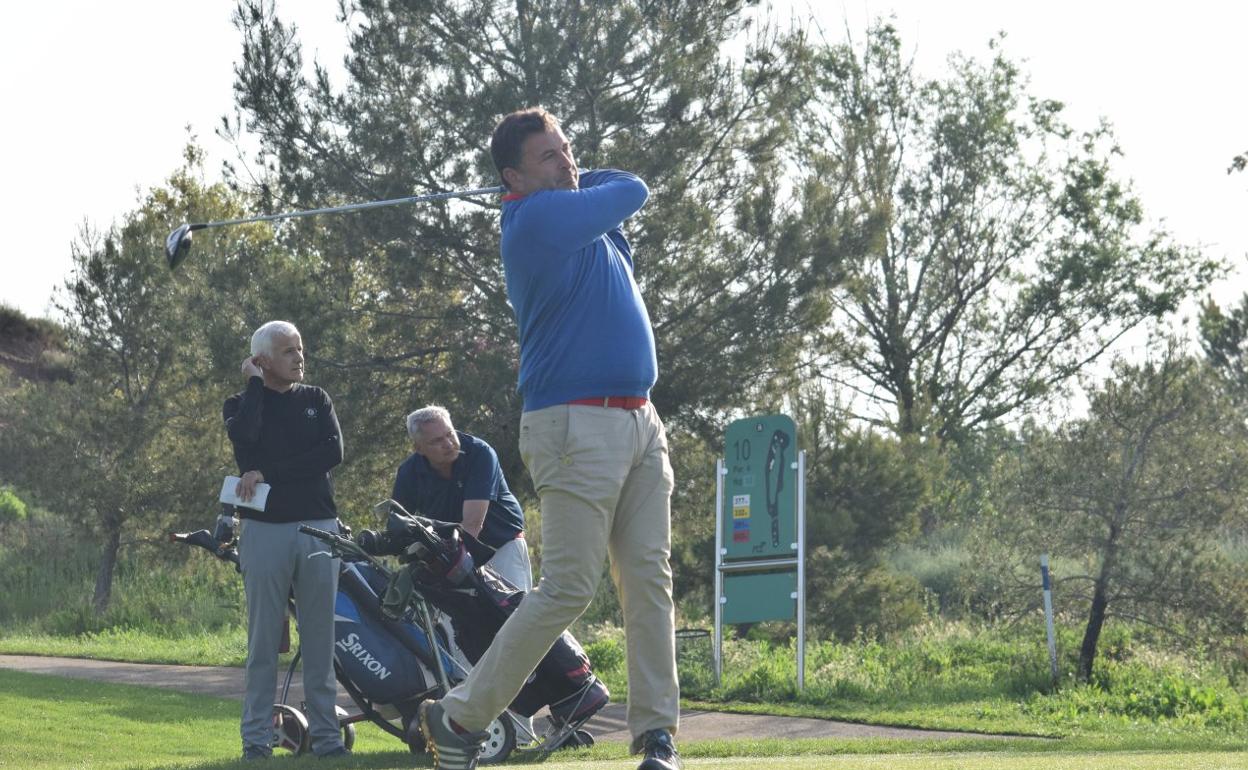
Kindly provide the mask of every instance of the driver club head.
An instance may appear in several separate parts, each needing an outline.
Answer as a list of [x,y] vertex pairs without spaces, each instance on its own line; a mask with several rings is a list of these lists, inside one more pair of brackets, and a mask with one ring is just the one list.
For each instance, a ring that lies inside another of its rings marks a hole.
[[166,241],[165,253],[170,270],[175,269],[188,255],[192,239],[192,225],[184,224],[170,233]]

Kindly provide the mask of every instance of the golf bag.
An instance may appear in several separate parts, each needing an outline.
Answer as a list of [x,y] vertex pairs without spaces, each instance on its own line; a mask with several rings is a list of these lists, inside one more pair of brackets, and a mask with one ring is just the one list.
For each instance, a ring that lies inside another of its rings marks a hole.
[[405,725],[415,718],[416,708],[422,699],[439,696],[438,665],[449,672],[454,667],[453,658],[444,644],[435,646],[422,626],[411,620],[393,620],[382,615],[379,609],[380,596],[385,590],[389,576],[369,562],[351,562],[343,560],[339,576],[338,592],[335,602],[335,669],[339,682],[358,703],[365,700],[375,711],[386,705],[401,715]]
[[[478,662],[507,618],[518,608],[526,595],[486,563],[493,555],[493,549],[464,532],[460,525],[433,521],[408,514],[398,503],[386,501],[389,510],[385,532],[363,531],[355,540],[365,552],[399,555],[401,566],[393,577],[381,603],[380,614],[391,617],[401,617],[415,593],[452,620],[455,644],[471,664]],[[555,727],[579,726],[609,701],[609,691],[592,673],[587,655],[572,634],[565,630],[549,649],[508,709],[529,718],[547,705]]]

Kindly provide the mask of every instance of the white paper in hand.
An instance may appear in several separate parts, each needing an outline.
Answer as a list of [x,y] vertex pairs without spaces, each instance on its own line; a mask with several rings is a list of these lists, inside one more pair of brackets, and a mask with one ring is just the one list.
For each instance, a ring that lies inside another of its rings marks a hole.
[[243,501],[236,493],[236,489],[241,479],[236,476],[226,476],[220,494],[219,502],[247,507],[263,512],[271,486],[263,482],[256,484],[253,496],[249,501]]

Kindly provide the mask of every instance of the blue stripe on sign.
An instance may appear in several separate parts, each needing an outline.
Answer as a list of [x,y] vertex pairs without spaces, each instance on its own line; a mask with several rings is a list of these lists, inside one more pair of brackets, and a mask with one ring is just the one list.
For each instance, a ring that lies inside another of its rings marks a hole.
[[734,530],[750,530],[750,524],[748,518],[747,520],[741,520],[735,521],[733,526]]

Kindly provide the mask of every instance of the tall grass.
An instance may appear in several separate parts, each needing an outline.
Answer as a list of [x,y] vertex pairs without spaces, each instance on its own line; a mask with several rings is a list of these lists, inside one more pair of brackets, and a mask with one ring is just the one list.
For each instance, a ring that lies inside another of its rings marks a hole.
[[36,510],[24,520],[6,522],[0,532],[0,622],[7,628],[17,623],[43,617],[80,599],[85,591],[90,591],[95,559],[81,537],[68,537],[55,518]]
[[[795,644],[733,638],[724,641],[721,683],[715,685],[709,645],[680,652],[680,676],[682,696],[749,709],[748,703],[798,714],[925,727],[1048,735],[1148,729],[1234,731],[1248,730],[1248,695],[1238,692],[1214,662],[1152,647],[1148,636],[1124,626],[1109,626],[1105,633],[1107,654],[1099,661],[1093,681],[1082,685],[1073,679],[1077,654],[1077,630],[1063,631],[1059,639],[1061,681],[1052,683],[1043,627],[1039,623],[991,627],[952,622],[930,622],[884,642],[864,636],[847,642],[819,641],[807,644],[804,689],[797,688]],[[625,688],[621,636],[617,628],[597,627],[582,631],[595,672],[618,694]]]
[[1248,564],[1248,535],[1240,531],[1229,531],[1217,540],[1221,554],[1231,562],[1235,564]]
[[99,547],[88,537],[67,534],[64,524],[45,514],[6,528],[0,545],[0,625],[9,633],[40,633],[62,636],[131,630],[158,637],[170,637],[243,627],[243,603],[242,581],[232,567],[180,545],[165,543],[133,543],[122,549],[115,572],[110,605],[103,614],[96,614],[91,605],[99,559]]

